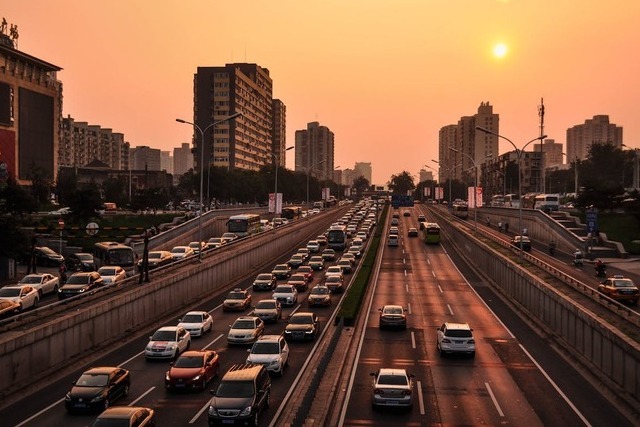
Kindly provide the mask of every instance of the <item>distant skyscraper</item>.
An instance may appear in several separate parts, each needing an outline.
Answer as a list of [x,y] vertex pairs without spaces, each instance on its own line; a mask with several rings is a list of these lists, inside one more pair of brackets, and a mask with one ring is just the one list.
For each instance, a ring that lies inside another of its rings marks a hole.
[[165,171],[170,174],[174,173],[173,172],[173,159],[170,151],[161,151],[161,170]]
[[141,146],[130,149],[130,164],[132,170],[136,170],[161,171],[161,150],[152,148],[147,146]]
[[563,147],[561,143],[556,143],[554,139],[545,139],[541,148],[541,144],[534,144],[533,149],[534,152],[538,152],[542,151],[544,160],[544,169],[552,168],[556,168],[564,163],[563,158]]
[[[242,113],[243,116],[220,124],[205,133],[204,163],[229,169],[241,169],[257,171],[263,166],[273,162],[273,152],[274,122],[280,132],[285,123],[283,103],[277,104],[279,117],[275,121],[273,115],[274,102],[272,98],[272,80],[269,75],[269,70],[255,64],[235,63],[217,67],[198,67],[194,79],[195,92],[194,107],[194,121],[203,131],[212,123],[236,113]],[[200,147],[202,138],[198,131],[194,131],[194,167],[200,169]]]
[[429,170],[423,169],[422,168],[419,172],[419,178],[420,182],[429,181],[433,181],[433,172]]
[[356,162],[354,167],[354,171],[355,169],[357,175],[362,176],[368,181],[371,186],[372,184],[372,167],[370,162]]
[[621,150],[623,142],[623,128],[609,122],[609,115],[596,115],[591,119],[585,120],[584,124],[573,126],[567,130],[567,162],[571,162],[577,159],[584,160],[588,157],[590,148],[593,143],[610,143]]
[[309,122],[306,130],[298,130],[295,134],[295,170],[301,172],[307,173],[321,180],[333,178],[334,162],[334,135],[327,126],[322,126],[317,122]]
[[286,167],[286,106],[280,99],[273,99],[272,120],[273,141],[272,152],[276,155],[272,160],[277,159],[279,166]]
[[180,176],[188,171],[193,168],[194,161],[194,157],[189,144],[187,143],[182,143],[181,147],[174,148],[173,153],[173,172],[174,176]]

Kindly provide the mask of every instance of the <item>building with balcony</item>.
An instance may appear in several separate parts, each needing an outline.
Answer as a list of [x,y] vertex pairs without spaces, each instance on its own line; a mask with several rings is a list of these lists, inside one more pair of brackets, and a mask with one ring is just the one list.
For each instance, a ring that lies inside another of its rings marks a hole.
[[129,144],[124,141],[124,135],[98,125],[90,125],[86,122],[77,121],[70,116],[62,119],[62,129],[58,157],[60,166],[85,166],[97,160],[113,169],[124,170],[128,167],[128,158],[122,154],[128,152]]
[[568,129],[566,134],[567,148],[567,159],[571,160],[576,159],[583,160],[587,159],[591,145],[595,143],[611,143],[617,148],[622,149],[623,139],[623,128],[612,123],[610,123],[608,115],[596,115],[591,119],[585,120],[585,124],[576,125]]
[[307,173],[321,180],[333,179],[334,163],[334,135],[327,126],[322,126],[317,122],[309,122],[306,130],[297,130],[295,133],[295,171]]

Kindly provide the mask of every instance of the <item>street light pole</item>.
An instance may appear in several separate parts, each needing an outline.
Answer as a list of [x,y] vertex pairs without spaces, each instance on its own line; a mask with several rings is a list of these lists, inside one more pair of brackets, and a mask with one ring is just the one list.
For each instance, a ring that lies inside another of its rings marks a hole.
[[[205,142],[204,137],[207,130],[219,124],[236,118],[242,116],[242,113],[236,113],[214,122],[210,124],[203,130],[196,124],[182,119],[176,119],[177,122],[192,125],[200,134],[201,138],[200,181],[200,201],[198,227],[198,241],[201,246],[202,239],[202,226],[203,204],[203,187],[204,165],[204,144]],[[201,262],[202,258],[202,249],[198,251],[198,262]]]
[[[277,184],[279,164],[279,158],[276,154],[272,153],[268,153],[274,158],[275,168],[275,178],[274,201],[274,217],[279,217],[281,212],[278,212],[277,206],[278,208],[278,200]],[[292,146],[284,149],[285,152],[290,150],[294,148],[294,146]],[[286,157],[286,152],[285,155]]]
[[327,160],[325,159],[324,159],[306,168],[307,176],[306,188],[307,196],[306,204],[307,206],[307,210],[309,207],[309,174],[310,170],[315,169],[315,167],[325,162]]
[[[477,211],[478,207],[477,202],[478,175],[478,166],[476,160],[472,157],[466,153],[460,151],[452,147],[449,147],[449,151],[450,150],[456,153],[461,154],[467,157],[472,163],[474,167],[475,171],[474,195],[473,199],[474,209],[474,232],[477,232]],[[487,155],[484,159],[491,157],[491,155]]]
[[503,136],[488,129],[476,125],[475,129],[485,133],[490,134],[503,139],[510,143],[514,148],[516,152],[518,165],[518,176],[519,198],[519,204],[518,233],[520,236],[520,256],[521,262],[523,257],[523,249],[522,234],[523,230],[522,225],[522,186],[521,179],[522,171],[521,162],[522,154],[527,146],[532,143],[538,140],[542,141],[548,135],[541,135],[535,138],[528,142],[519,150],[514,143],[509,139]]
[[452,190],[451,185],[452,177],[453,173],[452,168],[446,165],[442,164],[438,161],[434,159],[431,161],[437,164],[441,167],[444,167],[448,172],[449,173],[448,178],[449,185],[448,204],[448,210],[451,210],[451,192]]

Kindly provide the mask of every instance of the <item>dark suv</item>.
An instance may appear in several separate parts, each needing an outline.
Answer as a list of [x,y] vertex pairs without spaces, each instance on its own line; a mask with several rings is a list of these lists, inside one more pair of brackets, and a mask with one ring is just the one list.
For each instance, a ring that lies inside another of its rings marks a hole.
[[208,412],[208,420],[209,426],[228,425],[250,425],[257,426],[260,413],[269,406],[271,379],[264,365],[250,364],[238,364],[232,366],[223,377],[216,390],[211,392],[214,397],[210,400]]

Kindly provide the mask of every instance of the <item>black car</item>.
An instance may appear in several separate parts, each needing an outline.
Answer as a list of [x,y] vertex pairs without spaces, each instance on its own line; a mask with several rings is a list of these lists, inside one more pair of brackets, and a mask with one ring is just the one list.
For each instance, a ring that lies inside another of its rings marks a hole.
[[103,285],[103,278],[96,272],[79,272],[71,275],[63,286],[58,289],[58,296],[61,300],[66,298],[89,293],[91,291]]
[[130,388],[130,374],[128,370],[116,367],[96,367],[90,369],[82,374],[78,380],[72,383],[73,387],[65,397],[65,407],[68,412],[82,412],[87,411],[100,412],[108,408],[117,399],[128,395]]
[[259,416],[269,405],[271,386],[271,379],[267,370],[263,365],[253,364],[238,364],[232,366],[223,377],[216,390],[212,391],[213,397],[209,402],[208,419],[209,426],[236,425],[258,425]]
[[295,340],[314,340],[318,333],[318,319],[317,315],[311,312],[297,312],[289,317],[287,325],[285,329],[285,337],[288,341]]
[[40,266],[60,266],[65,261],[64,257],[51,249],[47,247],[35,247],[34,251],[36,264]]
[[65,259],[66,270],[71,271],[79,271],[88,272],[97,270],[94,259],[92,254],[88,253],[74,253],[70,255]]

